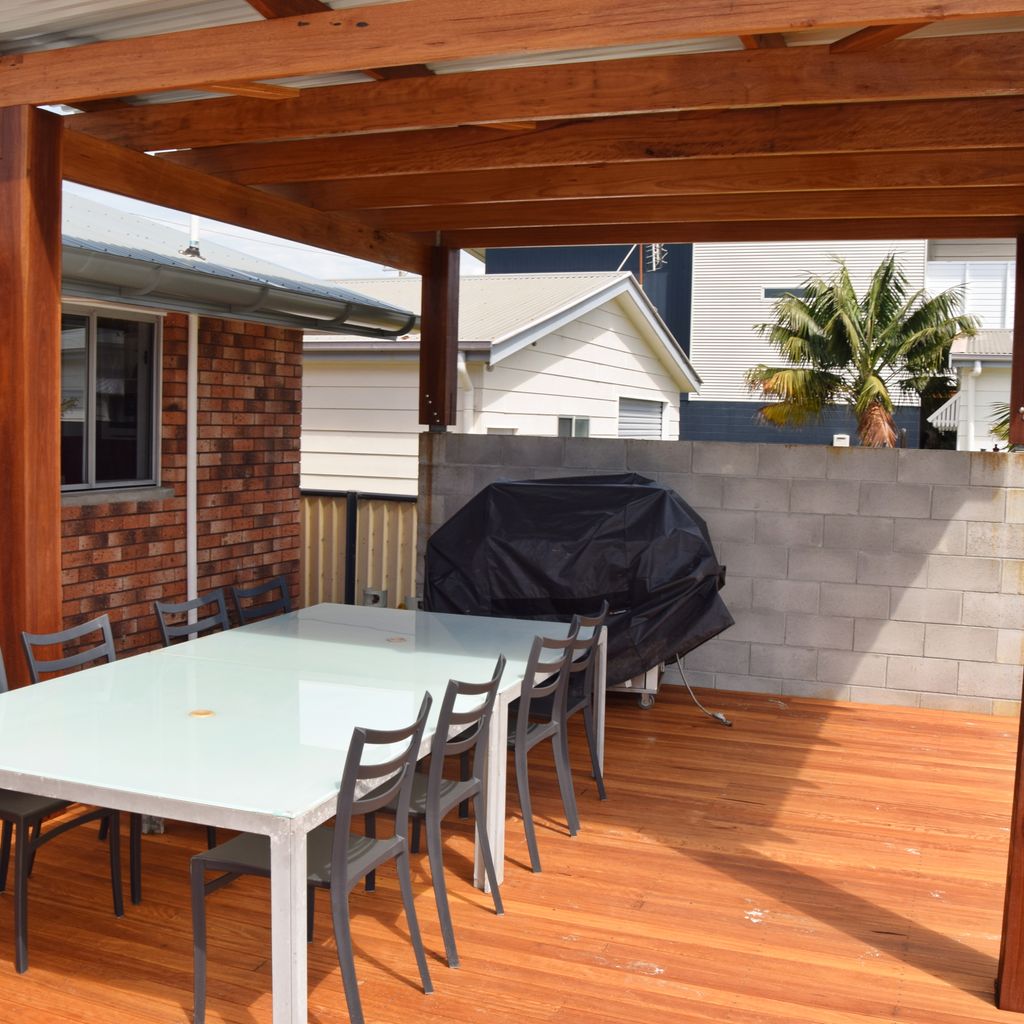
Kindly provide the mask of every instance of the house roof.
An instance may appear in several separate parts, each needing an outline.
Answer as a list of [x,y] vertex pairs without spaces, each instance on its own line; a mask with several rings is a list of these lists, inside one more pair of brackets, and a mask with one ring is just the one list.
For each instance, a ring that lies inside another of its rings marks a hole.
[[[625,272],[546,273],[542,274],[471,275],[460,278],[459,317],[459,344],[462,354],[478,353],[493,365],[601,305],[620,298],[627,302],[650,345],[669,368],[682,390],[696,391],[702,381],[632,274]],[[417,311],[421,308],[421,279],[411,276],[355,280],[345,282],[360,292]],[[389,352],[392,357],[400,351],[394,344],[372,345],[360,339],[306,337],[305,353],[358,356]],[[402,348],[416,352],[419,342],[411,341]]]
[[247,0],[6,0],[0,32],[0,92],[9,106],[60,105],[69,112],[62,148],[66,179],[160,203],[172,195],[190,211],[419,273],[428,269],[431,248],[666,242],[937,237],[936,222],[950,238],[1014,238],[1024,230],[1018,145],[1023,126],[1024,19],[1021,10],[989,0],[834,1],[830,4],[748,0],[715,6],[660,0],[530,0],[528,18],[516,4],[468,4],[463,0]]
[[234,318],[294,328],[388,338],[413,328],[416,318],[408,310],[273,264],[206,239],[200,239],[200,257],[187,255],[188,235],[178,229],[65,192],[62,215],[62,292],[66,296]]
[[982,329],[972,336],[959,336],[954,342],[950,351],[950,359],[952,364],[977,361],[1004,362],[1009,364],[1013,350],[1012,330],[992,329]]

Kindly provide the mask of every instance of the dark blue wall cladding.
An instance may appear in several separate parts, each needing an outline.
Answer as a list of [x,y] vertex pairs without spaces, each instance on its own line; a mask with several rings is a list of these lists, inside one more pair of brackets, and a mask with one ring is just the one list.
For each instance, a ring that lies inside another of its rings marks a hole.
[[[845,433],[850,435],[851,446],[857,444],[855,417],[849,407],[832,407],[822,419],[799,428],[794,427],[780,428],[760,422],[757,418],[758,403],[733,401],[689,401],[684,394],[680,406],[680,440],[802,444],[832,444],[834,434]],[[918,448],[920,440],[920,410],[916,407],[898,407],[895,416],[898,429],[906,431],[905,447]]]
[[[486,253],[486,272],[494,274],[539,273],[566,273],[596,271],[628,270],[640,279],[639,248],[627,245],[567,246],[488,249]],[[642,288],[684,351],[689,354],[692,287],[692,244],[670,244],[665,246],[666,260],[656,271],[645,270],[642,276]]]

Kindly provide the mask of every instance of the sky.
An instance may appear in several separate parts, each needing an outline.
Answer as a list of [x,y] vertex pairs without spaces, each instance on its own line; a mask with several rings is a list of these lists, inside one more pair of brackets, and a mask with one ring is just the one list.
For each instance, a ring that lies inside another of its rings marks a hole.
[[[278,265],[329,281],[358,278],[399,276],[399,272],[387,267],[255,232],[239,227],[201,218],[200,223],[200,239],[207,237],[223,245]],[[64,190],[120,210],[147,217],[158,222],[179,227],[187,233],[189,229],[189,213],[130,199],[66,181]],[[483,274],[483,264],[463,251],[461,274]]]

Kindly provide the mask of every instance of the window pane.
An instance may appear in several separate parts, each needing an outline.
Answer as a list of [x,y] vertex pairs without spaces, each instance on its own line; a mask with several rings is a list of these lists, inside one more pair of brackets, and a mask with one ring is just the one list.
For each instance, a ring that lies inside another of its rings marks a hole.
[[574,427],[573,436],[578,437],[589,437],[589,418],[576,418],[574,421]]
[[568,437],[572,436],[573,421],[571,417],[558,417],[558,427],[557,436],[562,437]]
[[86,448],[87,400],[87,382],[88,378],[87,351],[88,317],[64,314],[61,326],[61,485],[83,484],[87,478]]
[[96,400],[95,479],[97,483],[124,481],[147,480],[152,478],[152,423],[154,340],[154,327],[151,323],[101,318],[97,322],[96,373]]

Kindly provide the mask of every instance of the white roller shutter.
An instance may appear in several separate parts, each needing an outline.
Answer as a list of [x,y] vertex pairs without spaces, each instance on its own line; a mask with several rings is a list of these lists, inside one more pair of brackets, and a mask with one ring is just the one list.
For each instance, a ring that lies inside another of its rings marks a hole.
[[656,401],[626,398],[619,398],[619,418],[618,437],[626,438],[662,439],[662,421],[664,404]]

